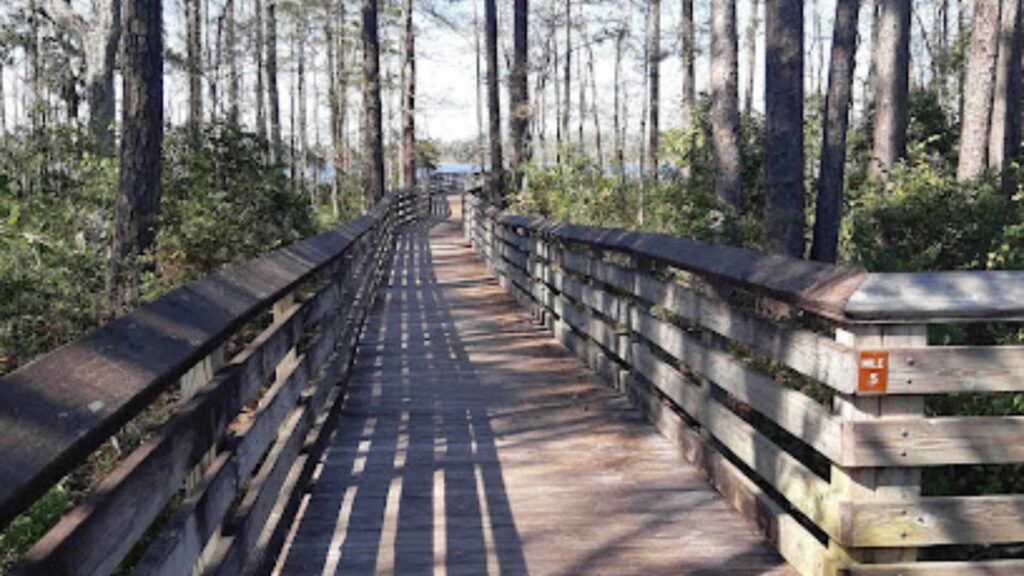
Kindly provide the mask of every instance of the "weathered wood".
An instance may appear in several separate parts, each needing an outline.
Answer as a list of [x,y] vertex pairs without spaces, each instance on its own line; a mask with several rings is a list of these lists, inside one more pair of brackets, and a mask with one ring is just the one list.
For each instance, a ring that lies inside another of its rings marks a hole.
[[338,228],[176,289],[163,297],[0,379],[0,527],[5,525],[128,420],[145,408],[157,395],[225,341],[238,328],[269,308],[278,298],[331,264],[356,240],[379,225],[397,199],[391,194],[374,212]]
[[813,331],[771,321],[740,310],[721,300],[700,294],[677,283],[659,281],[646,274],[637,274],[636,285],[631,291],[638,297],[708,329],[786,366],[842,392],[853,393],[856,389],[856,375],[855,351]]
[[888,418],[883,420],[849,422],[844,425],[844,449],[843,464],[852,467],[895,467],[970,464],[998,464],[1024,462],[1024,444],[1020,440],[1024,435],[1024,416],[994,417],[968,416],[963,417],[907,418]]
[[834,461],[842,457],[842,432],[840,424],[827,409],[802,393],[788,389],[724,351],[711,350],[676,326],[650,316],[636,308],[633,312],[632,329],[675,358],[689,369],[706,377],[727,392]]
[[[849,447],[846,434],[851,426],[862,424],[868,425],[887,422],[894,419],[918,419],[924,414],[923,396],[857,397],[838,395],[834,398],[836,414],[844,421],[844,458],[832,465],[831,482],[837,497],[842,500],[857,501],[912,499],[920,495],[921,473],[919,468],[899,467],[871,469],[850,467],[845,455]],[[845,345],[856,348],[883,349],[890,347],[927,346],[927,327],[919,325],[893,327],[867,326],[837,330],[836,339]],[[883,562],[910,562],[916,560],[918,551],[914,548],[863,549],[846,549],[834,540],[829,540],[830,551],[847,553],[858,561]]]
[[1013,320],[1024,320],[1024,271],[971,271],[964,272],[902,273],[877,273],[869,275],[851,296],[844,309],[845,314],[858,321],[889,322],[963,320],[985,321],[990,319]]
[[854,501],[841,503],[842,530],[838,537],[843,545],[858,547],[893,547],[965,544],[998,544],[1024,541],[1024,523],[1020,520],[1024,512],[1024,496],[968,496],[964,497],[923,497],[906,501]]
[[992,560],[986,561],[926,562],[851,566],[842,572],[842,576],[1018,576],[1024,573],[1024,560]]
[[1024,346],[990,346],[984,347],[936,346],[927,348],[889,349],[888,394],[931,394],[1014,391],[1024,391]]
[[[644,426],[614,393],[596,385],[597,377],[568,357],[489,279],[462,242],[455,238],[454,223],[444,222],[431,233],[435,262],[428,260],[423,230],[403,230],[389,285],[371,315],[334,435],[318,466],[316,478],[296,520],[274,574],[427,573],[440,569],[449,574],[682,573],[707,571],[787,575],[793,572],[714,496],[662,439]],[[576,333],[559,319],[555,330],[588,361],[613,368],[618,365],[584,333]]]

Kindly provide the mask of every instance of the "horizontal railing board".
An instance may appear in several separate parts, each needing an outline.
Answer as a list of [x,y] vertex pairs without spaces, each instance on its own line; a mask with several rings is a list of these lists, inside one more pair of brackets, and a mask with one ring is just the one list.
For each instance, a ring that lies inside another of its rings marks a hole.
[[0,526],[4,526],[126,422],[145,408],[156,396],[217,347],[240,327],[270,307],[278,298],[329,264],[380,218],[368,215],[341,227],[297,243],[260,258],[239,264],[177,289],[0,379]]
[[[131,456],[109,476],[84,504],[67,516],[26,555],[26,570],[56,574],[60,573],[101,574],[109,572],[132,547],[164,507],[164,503],[177,491],[186,475],[224,434],[230,423],[256,394],[263,383],[303,334],[306,311],[317,306],[317,302],[330,296],[335,282],[331,282],[305,303],[293,305],[272,325],[265,330],[196,396],[175,413],[157,435]],[[324,348],[334,348],[334,338],[330,331],[321,330],[299,363],[301,369],[293,369],[289,378],[305,382],[306,372],[323,362]],[[260,454],[249,454],[252,466]]]
[[894,417],[870,420],[844,422],[844,451],[842,465],[852,467],[897,467],[981,464],[1004,464],[1024,462],[1024,416],[959,416],[926,418]]
[[871,273],[848,301],[843,311],[852,318],[864,321],[958,320],[1011,319],[1024,320],[1024,271],[960,271],[955,272],[905,273]]
[[710,349],[678,327],[653,317],[639,310],[634,310],[632,327],[635,331],[691,370],[707,378],[724,390],[796,437],[834,461],[841,457],[842,430],[840,421],[832,416],[828,409],[801,393],[787,388],[760,372],[748,366],[728,352]]
[[842,572],[842,576],[1019,576],[1024,573],[1024,559],[972,561],[901,563],[891,564],[851,566]]
[[1024,495],[994,495],[990,496],[924,497],[906,501],[891,501],[883,500],[843,502],[841,506],[842,528],[838,538],[843,545],[859,547],[896,547],[971,544],[998,544],[1024,542]]
[[573,242],[652,259],[671,266],[768,295],[829,317],[842,318],[846,301],[867,275],[860,270],[835,266],[777,255],[769,255],[745,248],[712,244],[663,234],[632,232],[620,229],[592,227],[505,215],[501,215],[499,222],[519,226],[556,237],[565,242]]
[[889,357],[887,394],[932,394],[986,392],[1009,392],[1024,391],[1024,346],[933,346],[918,348],[886,348]]

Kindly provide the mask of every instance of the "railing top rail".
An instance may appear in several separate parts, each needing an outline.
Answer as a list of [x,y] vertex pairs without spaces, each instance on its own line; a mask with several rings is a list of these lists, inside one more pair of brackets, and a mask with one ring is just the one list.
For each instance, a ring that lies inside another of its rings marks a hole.
[[228,339],[241,326],[271,308],[278,299],[331,264],[381,220],[406,191],[391,192],[367,214],[333,230],[308,238],[259,258],[237,264],[175,290],[14,371],[0,379],[0,527],[11,520],[130,419],[149,405],[160,393]]
[[662,234],[571,224],[501,212],[480,198],[482,209],[506,226],[528,229],[566,241],[639,256],[775,298],[828,318],[849,323],[893,323],[949,321],[1024,320],[1024,271],[978,271],[911,273],[869,273],[856,268],[836,266],[730,246],[713,244]]

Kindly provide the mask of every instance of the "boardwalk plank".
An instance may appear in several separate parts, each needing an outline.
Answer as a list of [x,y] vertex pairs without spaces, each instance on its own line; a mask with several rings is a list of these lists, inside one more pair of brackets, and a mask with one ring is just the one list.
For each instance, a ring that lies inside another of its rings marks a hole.
[[454,218],[426,229],[409,229],[401,235],[389,279],[368,322],[338,426],[290,538],[276,566],[276,574],[579,574],[794,575],[794,571],[744,523],[662,436],[623,397],[605,387],[555,340],[538,328],[488,274],[460,237]]

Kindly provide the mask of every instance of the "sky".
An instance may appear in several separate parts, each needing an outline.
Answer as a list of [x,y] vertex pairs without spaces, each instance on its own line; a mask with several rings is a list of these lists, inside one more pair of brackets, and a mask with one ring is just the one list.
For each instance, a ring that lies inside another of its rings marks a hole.
[[[482,17],[482,0],[418,0],[416,13],[418,84],[418,136],[446,142],[464,141],[477,136],[473,2],[477,2]],[[680,2],[662,2],[662,126],[665,130],[678,127],[681,92],[681,66],[678,35]],[[835,0],[809,0],[805,3],[805,68],[808,92],[825,85]],[[307,55],[308,138],[311,144],[328,142],[326,59],[319,37],[319,16],[311,17],[314,53]],[[594,34],[603,24],[628,14],[633,42],[641,42],[644,30],[643,13],[640,3],[612,2],[588,2],[584,9],[589,31]],[[611,124],[614,56],[613,41],[594,44],[599,111],[606,126]],[[286,137],[290,133],[294,68],[287,18],[279,17],[282,28],[279,39],[282,122]],[[166,64],[165,105],[167,119],[176,123],[183,122],[187,113],[187,83],[182,69]],[[635,132],[642,107],[643,81],[637,48],[624,64],[628,125]],[[707,57],[710,0],[695,0],[698,53],[696,67],[698,91],[706,90],[710,64]],[[183,53],[184,40],[182,0],[164,0],[165,41],[169,51]],[[507,118],[506,51],[511,45],[511,0],[499,1],[499,21],[503,124]],[[251,46],[241,46],[239,53],[243,64],[242,94],[248,97],[242,104],[243,120],[252,124],[255,77]],[[5,103],[8,119],[25,116],[12,88],[24,81],[24,68],[16,52],[14,64],[3,71],[7,94]],[[748,74],[745,33],[751,14],[751,0],[738,1],[741,98]],[[553,0],[533,0],[531,18],[532,58],[538,59],[537,43],[547,36],[539,14],[550,9]],[[929,1],[917,0],[914,23],[915,55],[924,51],[922,29],[931,25]],[[754,108],[762,110],[764,75],[763,36],[758,39]],[[862,101],[869,58],[867,42],[862,41],[858,57],[856,103]],[[253,0],[236,1],[242,36],[253,11]],[[385,119],[398,117],[399,101],[397,89],[385,101]],[[869,3],[863,5],[860,35],[863,40],[871,34],[867,14]],[[398,58],[384,58],[382,69],[398,78]],[[72,5],[83,14],[90,14],[90,0],[72,0]],[[219,13],[222,0],[210,0],[213,21]],[[350,98],[356,104],[360,98],[355,77]],[[358,15],[356,2],[348,1],[350,18]],[[349,126],[358,127],[358,115],[351,113]],[[557,39],[564,51],[564,29]],[[915,74],[923,74],[923,66],[917,66]],[[441,20],[428,13],[441,13]],[[531,83],[531,98],[537,102]]]

